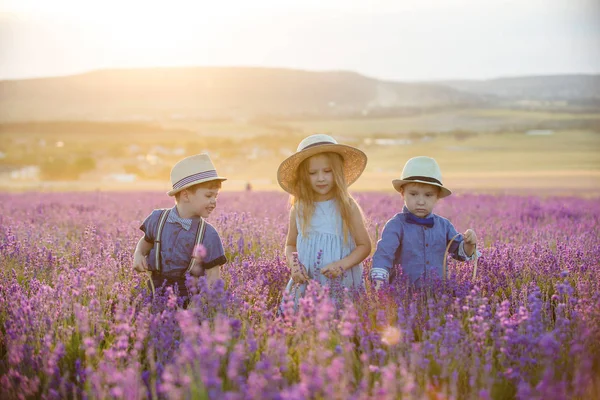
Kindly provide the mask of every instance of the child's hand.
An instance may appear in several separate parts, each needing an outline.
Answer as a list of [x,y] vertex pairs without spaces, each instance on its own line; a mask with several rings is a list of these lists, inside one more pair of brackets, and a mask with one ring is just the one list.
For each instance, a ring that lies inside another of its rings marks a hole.
[[339,261],[337,261],[329,264],[323,268],[321,269],[321,273],[329,279],[337,278],[338,277],[343,274],[345,270]]
[[302,264],[299,264],[292,267],[292,273],[291,277],[294,282],[297,283],[304,283],[308,282],[309,278],[306,269]]
[[464,232],[463,236],[465,244],[467,244],[475,246],[477,243],[477,236],[474,230],[470,229],[468,229]]
[[463,242],[465,254],[470,257],[474,254],[476,247],[477,240],[477,236],[475,232],[471,229],[467,229],[463,235],[464,242]]
[[291,277],[294,283],[303,283],[307,282],[310,278],[305,267],[299,262],[297,252],[293,252],[292,255],[292,259],[290,265],[291,270],[292,274]]
[[384,281],[380,280],[373,280],[373,286],[375,290],[376,291],[377,291],[381,290],[384,285]]
[[134,255],[134,270],[138,272],[144,272],[148,271],[148,266],[146,257],[140,252],[135,252]]

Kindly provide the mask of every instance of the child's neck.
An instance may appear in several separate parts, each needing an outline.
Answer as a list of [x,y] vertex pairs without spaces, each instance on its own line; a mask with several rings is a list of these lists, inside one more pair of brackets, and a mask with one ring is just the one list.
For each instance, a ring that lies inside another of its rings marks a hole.
[[328,201],[334,198],[334,194],[330,193],[326,193],[328,194],[322,195],[317,194],[316,199],[315,197],[315,202],[323,202]]
[[180,218],[186,219],[190,219],[196,217],[192,211],[186,208],[184,204],[182,203],[176,203],[176,208]]

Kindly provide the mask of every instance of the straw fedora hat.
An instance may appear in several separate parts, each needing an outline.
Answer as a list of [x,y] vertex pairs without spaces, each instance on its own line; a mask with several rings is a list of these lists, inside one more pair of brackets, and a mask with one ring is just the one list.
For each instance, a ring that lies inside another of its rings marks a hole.
[[332,152],[341,155],[343,159],[344,174],[347,185],[349,186],[357,180],[365,169],[367,161],[367,157],[365,153],[358,149],[347,145],[339,144],[333,137],[323,134],[316,134],[303,139],[298,146],[296,153],[284,160],[280,165],[277,172],[277,177],[279,185],[288,193],[293,194],[293,187],[294,183],[297,178],[297,170],[301,162],[314,155],[327,152]]
[[170,196],[173,196],[180,191],[189,187],[200,183],[218,180],[219,181],[224,181],[228,178],[218,176],[215,167],[207,154],[200,154],[185,158],[176,163],[172,169],[170,174],[172,186],[172,190],[166,193]]
[[448,196],[452,193],[450,190],[443,186],[441,172],[438,164],[433,158],[424,156],[418,156],[408,160],[405,165],[402,172],[401,178],[393,180],[392,183],[395,189],[400,192],[402,186],[408,183],[421,183],[436,186],[440,188],[439,198],[443,198]]

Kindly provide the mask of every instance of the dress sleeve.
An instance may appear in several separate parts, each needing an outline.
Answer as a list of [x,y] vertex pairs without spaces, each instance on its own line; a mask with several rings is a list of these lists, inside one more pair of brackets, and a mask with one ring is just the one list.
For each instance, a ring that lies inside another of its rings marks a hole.
[[206,255],[202,264],[202,266],[205,270],[209,269],[225,264],[227,261],[224,251],[221,239],[218,233],[215,228],[211,225],[207,223],[206,229],[205,236],[202,243],[206,250]]

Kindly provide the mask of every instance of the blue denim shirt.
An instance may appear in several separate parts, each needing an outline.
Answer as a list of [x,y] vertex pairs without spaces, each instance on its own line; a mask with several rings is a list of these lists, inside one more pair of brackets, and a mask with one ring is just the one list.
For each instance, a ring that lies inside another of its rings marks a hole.
[[[192,222],[189,230],[186,230],[181,224],[167,220],[163,226],[161,250],[161,265],[163,273],[177,270],[186,269],[190,263],[199,223],[201,218],[192,218]],[[213,226],[206,222],[206,229],[202,244],[206,248],[207,254],[203,261],[202,265],[204,269],[209,269],[213,267],[222,265],[227,262],[220,236]],[[153,211],[145,220],[140,228],[145,234],[144,239],[148,242],[153,244],[156,239],[156,235],[160,216],[162,210],[158,209]],[[155,247],[151,249],[148,258],[148,265],[150,270],[156,270],[155,259]],[[175,213],[178,217],[177,208],[173,207],[170,212]]]
[[430,279],[436,276],[441,279],[445,252],[449,241],[458,234],[450,246],[449,253],[454,258],[461,261],[465,261],[472,258],[467,256],[464,251],[463,235],[458,233],[450,221],[432,213],[426,217],[433,217],[434,223],[432,228],[406,222],[406,216],[409,212],[405,205],[403,211],[397,214],[387,222],[382,232],[382,236],[378,243],[373,259],[370,279],[388,282],[392,266],[401,265],[404,274],[408,276],[410,283],[415,284],[420,284],[426,279]]

